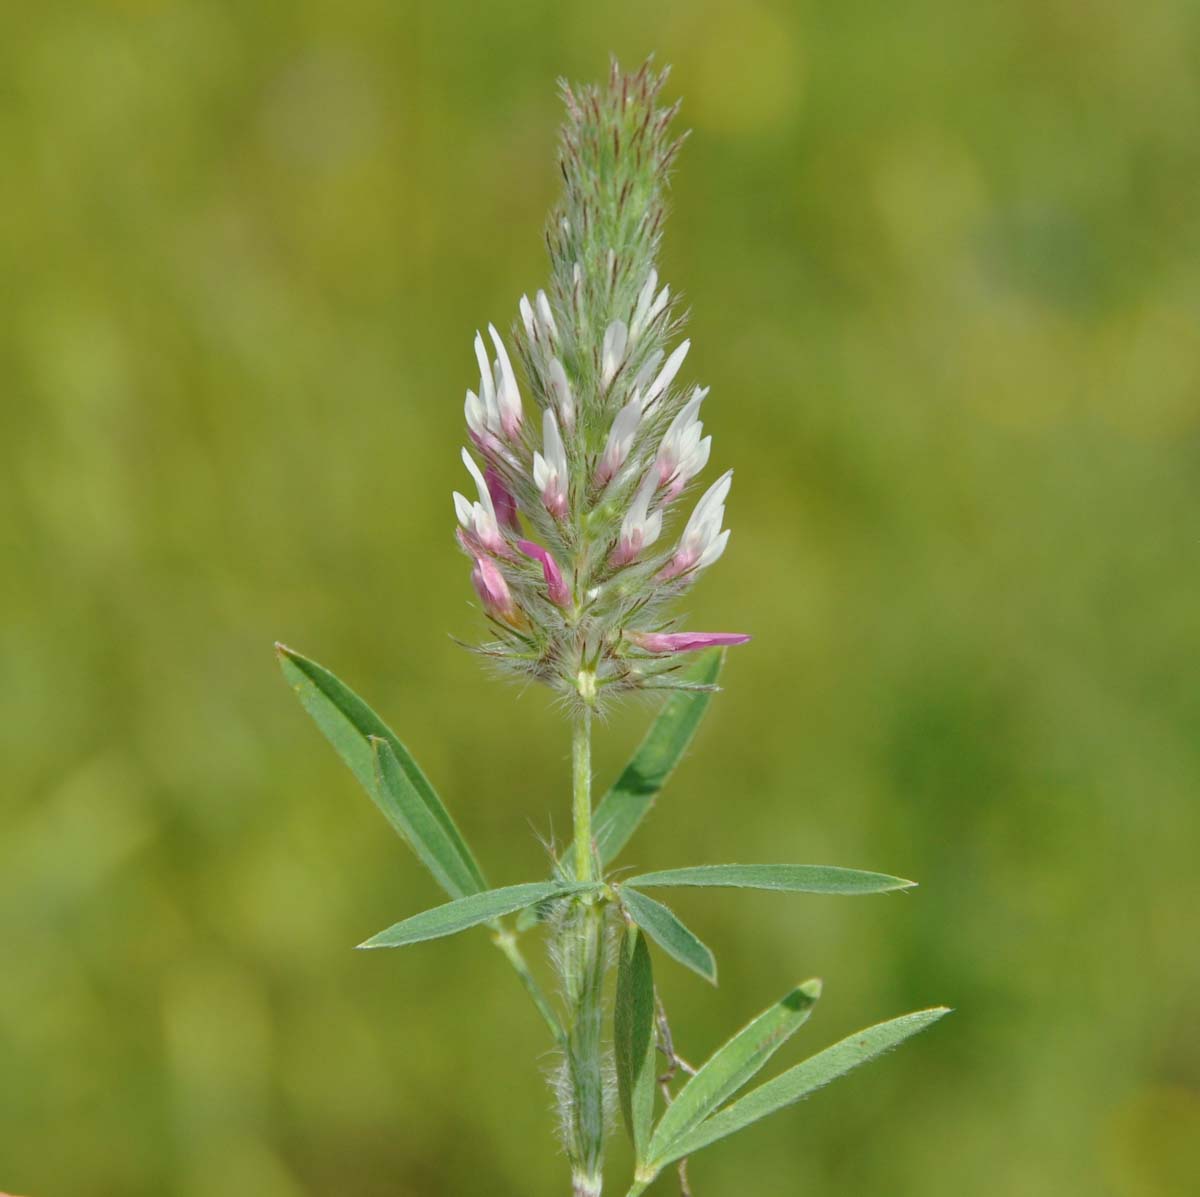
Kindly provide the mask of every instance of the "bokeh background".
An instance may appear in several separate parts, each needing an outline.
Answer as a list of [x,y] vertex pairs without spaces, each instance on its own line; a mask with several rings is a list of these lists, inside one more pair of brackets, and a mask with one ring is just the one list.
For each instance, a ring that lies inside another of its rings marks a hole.
[[[396,725],[436,781],[497,884],[541,875],[541,837],[565,827],[566,731],[544,695],[506,690],[449,639],[478,628],[451,511],[474,328],[514,318],[516,298],[546,276],[540,230],[555,192],[556,76],[601,77],[609,54],[671,62],[692,138],[680,162],[662,270],[694,306],[692,369],[710,386],[715,468],[736,467],[731,550],[691,599],[692,625],[748,629],[698,742],[625,862],[800,859],[893,871],[922,881],[914,894],[869,900],[681,894],[678,908],[720,956],[718,991],[665,964],[659,974],[685,1054],[701,1056],[797,978],[824,976],[825,1000],[785,1060],[901,1011],[945,1001],[959,1012],[890,1058],[693,1162],[696,1193],[1172,1197],[1196,1191],[1200,1118],[1198,616],[1200,213],[1200,10],[1191,0],[856,3],[672,0],[657,3],[83,1],[6,7],[0,44],[0,546],[0,1188],[37,1197],[557,1195],[566,1185],[551,1133],[543,1028],[482,934],[392,954],[350,952],[366,935],[441,898],[288,694],[270,652],[279,637],[338,671]],[[599,783],[610,781],[652,713],[638,706],[613,718],[597,744]]]

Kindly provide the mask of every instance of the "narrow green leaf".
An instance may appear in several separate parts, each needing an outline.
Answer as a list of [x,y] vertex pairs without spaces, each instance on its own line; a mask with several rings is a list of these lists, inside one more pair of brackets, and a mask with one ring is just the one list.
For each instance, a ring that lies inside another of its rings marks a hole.
[[656,1070],[655,1002],[651,961],[645,937],[637,926],[625,928],[620,945],[614,1014],[614,1046],[619,1098],[625,1123],[639,1161],[645,1160],[653,1116]]
[[672,957],[715,985],[717,980],[717,966],[713,954],[678,918],[669,908],[623,885],[620,891],[622,903],[632,919],[640,927]]
[[662,1116],[651,1140],[649,1155],[652,1160],[668,1156],[674,1143],[692,1131],[761,1070],[773,1055],[808,1018],[821,992],[821,982],[814,979],[802,984],[756,1018],[715,1053],[684,1086]]
[[[446,891],[455,898],[484,891],[488,884],[453,819],[406,747],[364,701],[325,668],[282,645],[275,646],[285,679],[292,685],[306,710],[398,833],[408,843]],[[380,763],[385,785],[378,784],[372,739],[386,741],[397,769],[385,762]]]
[[747,865],[728,864],[700,866],[652,872],[631,878],[625,883],[642,887],[690,886],[695,887],[735,887],[820,894],[863,895],[911,888],[915,882],[883,874],[829,866],[773,864]]
[[[665,703],[629,763],[596,809],[593,820],[593,836],[601,859],[606,864],[613,860],[651,809],[659,792],[683,756],[712,697],[712,690],[676,691]],[[696,685],[714,686],[724,659],[724,650],[714,649],[702,653],[682,676]]]
[[659,1169],[676,1160],[692,1154],[801,1099],[856,1067],[881,1055],[944,1016],[950,1010],[940,1007],[906,1015],[871,1027],[854,1034],[760,1086],[726,1108],[714,1114],[694,1130],[676,1140],[664,1154],[654,1160],[653,1167]]
[[450,935],[521,909],[549,897],[567,896],[601,888],[594,883],[564,885],[558,882],[535,882],[496,889],[463,897],[403,920],[361,944],[359,948],[397,947]]

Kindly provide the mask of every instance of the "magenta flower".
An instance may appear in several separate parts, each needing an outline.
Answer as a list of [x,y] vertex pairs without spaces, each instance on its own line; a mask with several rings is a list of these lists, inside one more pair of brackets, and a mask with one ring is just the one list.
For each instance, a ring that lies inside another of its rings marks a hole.
[[494,468],[489,466],[485,472],[485,482],[493,503],[496,518],[499,524],[516,532],[520,531],[517,502]]
[[570,607],[572,600],[570,590],[566,585],[561,571],[554,557],[548,550],[532,541],[518,540],[518,547],[526,556],[541,562],[548,596],[553,603],[562,608]]
[[496,563],[490,557],[482,556],[476,558],[475,565],[472,571],[471,579],[487,613],[512,625],[519,625],[525,622],[514,601],[506,580]]
[[624,638],[648,652],[656,654],[687,652],[711,647],[739,645],[748,642],[751,638],[748,634],[731,633],[682,632],[678,633],[653,633],[625,631]]

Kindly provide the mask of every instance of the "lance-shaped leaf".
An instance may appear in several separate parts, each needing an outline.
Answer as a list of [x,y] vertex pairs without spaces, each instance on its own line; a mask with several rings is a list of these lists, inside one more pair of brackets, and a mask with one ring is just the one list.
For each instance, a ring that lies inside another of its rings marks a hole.
[[[659,792],[683,756],[712,697],[712,690],[675,691],[665,703],[646,736],[617,780],[596,809],[593,820],[593,835],[599,855],[605,864],[612,861],[651,809]],[[714,686],[724,659],[723,650],[708,650],[681,676],[697,686]]]
[[363,943],[359,948],[397,947],[450,935],[514,912],[549,897],[561,897],[601,888],[597,883],[565,884],[557,882],[535,882],[496,889],[460,898],[399,922]]
[[915,882],[883,874],[829,866],[774,864],[741,865],[730,864],[700,866],[651,872],[630,878],[625,883],[645,888],[678,886],[701,887],[733,887],[818,894],[863,895],[912,888]]
[[[283,673],[298,695],[301,703],[397,832],[409,844],[446,892],[456,898],[486,890],[485,878],[445,806],[404,745],[363,700],[325,668],[282,645],[275,646]],[[381,759],[378,773],[372,739],[386,742],[392,760]]]
[[624,885],[621,889],[621,900],[628,914],[639,927],[672,957],[715,985],[717,980],[717,966],[713,954],[678,918],[668,907]]
[[622,936],[619,953],[614,1013],[614,1049],[619,1097],[625,1124],[639,1161],[645,1159],[652,1124],[656,1073],[655,1001],[651,961],[645,937],[637,926],[627,926]]
[[690,1155],[803,1098],[854,1068],[879,1056],[950,1012],[945,1006],[909,1014],[871,1027],[854,1034],[767,1082],[712,1116],[689,1133],[675,1140],[664,1153],[654,1159],[652,1167],[657,1170],[676,1160]]
[[692,1131],[759,1072],[773,1055],[808,1018],[821,992],[821,981],[814,979],[802,984],[757,1017],[709,1058],[680,1091],[665,1112],[654,1132],[648,1153],[651,1160],[668,1156],[674,1143]]

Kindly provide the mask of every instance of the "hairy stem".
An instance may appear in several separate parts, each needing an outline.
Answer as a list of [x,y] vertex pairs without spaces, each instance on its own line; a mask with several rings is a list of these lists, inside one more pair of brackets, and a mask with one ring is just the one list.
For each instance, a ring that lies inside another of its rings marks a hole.
[[591,706],[584,706],[576,720],[573,738],[573,811],[576,878],[581,882],[593,880],[593,850],[591,828]]
[[[603,907],[590,896],[579,901],[562,923],[559,955],[562,960],[569,1021],[566,1037],[567,1136],[575,1197],[599,1197],[605,1133],[602,993],[606,966]],[[573,802],[576,878],[591,881],[595,875],[591,838],[591,710],[585,706],[576,720],[573,744]]]

